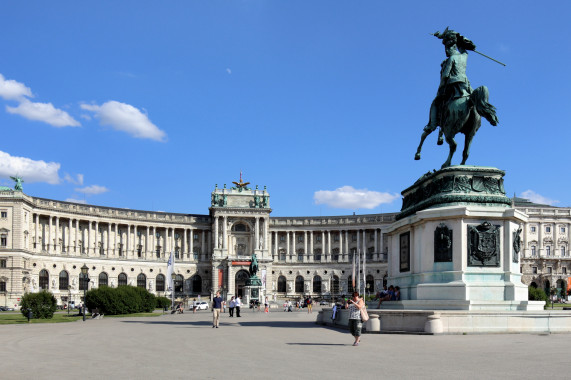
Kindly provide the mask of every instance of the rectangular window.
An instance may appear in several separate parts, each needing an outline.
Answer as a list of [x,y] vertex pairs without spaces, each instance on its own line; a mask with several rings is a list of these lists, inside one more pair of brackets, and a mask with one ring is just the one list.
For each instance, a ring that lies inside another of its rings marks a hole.
[[532,274],[537,274],[537,267],[532,267]]
[[0,213],[0,217],[3,218],[7,218],[8,216],[8,215],[7,211],[1,211]]
[[196,241],[200,240],[199,239],[199,235],[198,234],[194,234],[193,240]]
[[280,261],[284,261],[285,263],[286,259],[286,254],[284,253],[282,253],[279,255]]
[[548,274],[552,274],[552,267],[547,267],[547,272]]
[[535,226],[531,226],[530,229],[531,233],[535,233],[536,231],[536,227]]
[[534,257],[536,256],[536,248],[537,247],[533,246],[531,248],[531,256]]
[[563,274],[567,274],[567,267],[562,267],[562,272]]
[[370,238],[369,240],[372,241],[374,241],[374,234],[369,234]]
[[551,248],[550,246],[546,246],[546,256],[551,256]]
[[303,262],[303,254],[298,254],[298,259],[297,257],[298,262]]
[[7,268],[7,260],[3,259],[5,260],[0,260],[0,268]]
[[357,239],[357,235],[356,234],[352,234],[351,236],[351,240],[354,241],[358,240]]
[[565,247],[561,247],[561,256],[565,256],[566,252]]
[[6,292],[6,282],[2,281],[0,283],[0,292]]
[[322,238],[321,235],[316,235],[315,239],[317,243],[318,242],[321,242]]
[[340,235],[336,234],[333,236],[333,240],[336,242],[340,241],[339,240],[339,236]]
[[298,236],[298,242],[301,242],[299,243],[303,242],[303,236]]
[[280,236],[279,239],[280,237],[280,242],[285,242],[285,235],[280,235]]
[[7,237],[5,236],[1,236],[0,239],[0,247],[7,247]]
[[566,228],[565,227],[561,227],[560,230],[561,233],[565,233],[566,232]]
[[551,233],[551,228],[550,226],[546,226],[545,228],[545,232],[547,233]]

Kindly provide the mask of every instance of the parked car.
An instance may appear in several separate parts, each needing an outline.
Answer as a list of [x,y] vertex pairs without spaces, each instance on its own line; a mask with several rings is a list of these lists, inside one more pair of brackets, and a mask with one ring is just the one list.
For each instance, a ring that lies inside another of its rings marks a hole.
[[207,302],[203,301],[197,301],[193,304],[195,305],[197,310],[208,310],[209,308],[209,304]]
[[14,311],[14,308],[10,307],[0,306],[0,311]]
[[332,303],[329,301],[325,300],[321,300],[319,303],[319,305],[329,305]]

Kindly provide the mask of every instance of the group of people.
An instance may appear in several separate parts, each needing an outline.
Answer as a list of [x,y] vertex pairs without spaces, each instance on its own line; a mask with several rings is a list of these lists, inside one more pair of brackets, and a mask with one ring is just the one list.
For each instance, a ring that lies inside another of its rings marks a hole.
[[382,287],[384,289],[377,294],[378,302],[377,308],[379,308],[384,301],[400,301],[401,297],[400,291],[400,287],[396,286],[390,285],[388,290],[386,285]]

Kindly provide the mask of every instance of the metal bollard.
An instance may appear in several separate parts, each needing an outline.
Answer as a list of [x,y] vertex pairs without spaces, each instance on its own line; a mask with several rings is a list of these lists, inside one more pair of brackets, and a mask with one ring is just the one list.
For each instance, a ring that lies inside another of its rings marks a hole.
[[30,319],[34,318],[33,317],[33,314],[31,310],[28,310],[27,315],[28,323],[30,323]]

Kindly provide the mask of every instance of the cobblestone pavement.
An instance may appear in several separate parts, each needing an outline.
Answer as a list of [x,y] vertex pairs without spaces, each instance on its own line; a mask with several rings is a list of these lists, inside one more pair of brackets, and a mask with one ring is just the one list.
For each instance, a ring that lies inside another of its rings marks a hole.
[[347,331],[317,326],[314,322],[318,313],[272,311],[269,315],[244,309],[241,318],[222,316],[219,329],[212,329],[212,312],[205,311],[146,318],[111,318],[55,324],[1,325],[0,332],[2,346],[0,376],[5,379],[164,379],[253,379],[320,378],[336,379],[344,377],[454,379],[483,379],[494,378],[509,379],[542,378],[550,376],[565,377],[569,367],[568,347],[571,336],[567,334],[450,335],[446,336],[366,334],[359,347],[352,347],[352,338]]

